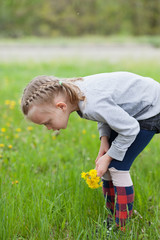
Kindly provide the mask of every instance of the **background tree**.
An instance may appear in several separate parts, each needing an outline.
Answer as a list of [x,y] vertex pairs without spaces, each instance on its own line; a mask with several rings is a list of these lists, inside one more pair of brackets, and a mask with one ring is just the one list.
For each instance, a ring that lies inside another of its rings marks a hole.
[[114,0],[116,1],[108,0],[59,0],[61,1],[53,0],[34,0],[30,1],[26,0],[0,0],[0,35],[3,36],[17,37],[33,35],[38,36],[57,36],[61,35],[70,36],[74,36],[88,34],[110,35],[111,34],[121,34],[126,33],[134,35],[151,35],[160,34],[160,0],[132,0],[128,1],[124,0]]

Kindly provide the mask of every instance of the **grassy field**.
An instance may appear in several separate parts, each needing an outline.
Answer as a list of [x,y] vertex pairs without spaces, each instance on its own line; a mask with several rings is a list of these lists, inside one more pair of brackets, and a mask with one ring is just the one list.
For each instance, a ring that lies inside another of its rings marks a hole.
[[1,81],[0,94],[0,109],[1,113],[0,124],[0,240],[20,240],[24,239],[37,240],[60,240],[67,239],[71,240],[118,239],[160,239],[160,205],[159,201],[160,197],[160,136],[156,135],[152,141],[134,163],[131,170],[131,174],[135,189],[134,215],[128,226],[129,230],[125,233],[113,230],[107,239],[106,232],[106,228],[103,224],[103,220],[107,218],[107,211],[104,205],[104,200],[101,188],[94,190],[89,189],[82,179],[80,175],[82,171],[87,171],[95,167],[94,163],[99,149],[99,141],[96,123],[81,119],[74,112],[70,118],[68,130],[61,131],[60,135],[56,136],[42,127],[34,125],[24,119],[20,111],[19,100],[24,87],[34,76],[43,74],[64,77],[83,76],[96,73],[124,70],[134,72],[146,76],[150,76],[160,82],[160,73],[159,75],[160,64],[151,62],[142,63],[140,62],[135,63],[128,61],[115,65],[105,62],[81,62],[72,61],[68,62],[54,62],[46,63],[4,64],[0,63],[0,77]]
[[36,44],[36,46],[43,45],[47,46],[51,45],[66,46],[70,46],[88,44],[96,44],[100,45],[107,44],[123,44],[127,43],[134,44],[148,44],[153,46],[154,47],[160,47],[160,35],[151,36],[147,35],[141,36],[121,35],[101,36],[97,35],[83,35],[85,36],[77,37],[67,37],[63,36],[59,37],[49,38],[30,37],[18,38],[12,39],[14,38],[4,38],[0,37],[0,45],[8,44],[9,45],[19,45],[23,44],[32,45]]

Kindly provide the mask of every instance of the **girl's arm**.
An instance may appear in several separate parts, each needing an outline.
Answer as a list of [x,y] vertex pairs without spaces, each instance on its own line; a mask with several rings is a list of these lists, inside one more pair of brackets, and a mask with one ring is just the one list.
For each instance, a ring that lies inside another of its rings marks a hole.
[[99,177],[102,177],[105,173],[107,170],[110,163],[112,159],[111,157],[106,154],[106,153],[108,150],[110,146],[108,141],[108,137],[106,136],[102,136],[101,139],[101,143],[99,152],[95,162],[96,162],[96,166],[97,174]]
[[102,136],[101,138],[101,142],[99,152],[97,157],[95,161],[97,164],[98,159],[104,155],[104,153],[105,155],[108,150],[110,146],[109,147],[108,136]]
[[98,129],[100,138],[103,136],[107,136],[109,138],[110,137],[111,129],[109,125],[105,122],[106,123],[102,122],[98,122]]
[[123,159],[125,155],[127,150],[133,142],[138,134],[140,129],[138,121],[123,109],[117,104],[115,102],[112,98],[113,97],[108,97],[103,99],[103,95],[102,98],[94,104],[94,109],[92,109],[91,115],[99,122],[105,123],[106,124],[113,130],[118,133],[117,137],[115,138],[107,152],[107,155],[114,159],[121,161],[123,161]]
[[96,163],[97,176],[102,177],[105,173],[107,170],[109,165],[112,160],[112,159],[107,153],[105,154],[101,157],[100,157]]

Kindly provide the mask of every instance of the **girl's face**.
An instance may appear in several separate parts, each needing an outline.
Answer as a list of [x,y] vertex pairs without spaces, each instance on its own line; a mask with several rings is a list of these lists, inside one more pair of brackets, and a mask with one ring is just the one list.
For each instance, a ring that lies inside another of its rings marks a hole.
[[51,105],[47,104],[39,105],[35,105],[29,110],[28,119],[37,124],[44,125],[46,126],[48,130],[50,130],[52,129],[53,131],[63,129],[65,129],[67,126],[70,113],[68,110],[67,104],[64,103],[64,102],[60,102],[56,104],[56,106]]

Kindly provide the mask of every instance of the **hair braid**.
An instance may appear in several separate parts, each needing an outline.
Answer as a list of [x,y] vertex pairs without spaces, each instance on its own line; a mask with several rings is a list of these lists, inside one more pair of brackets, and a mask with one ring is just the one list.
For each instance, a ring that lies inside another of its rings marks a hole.
[[21,106],[22,112],[26,115],[27,115],[29,110],[32,105],[37,104],[47,103],[51,103],[55,96],[60,92],[66,94],[70,102],[73,103],[77,102],[80,100],[84,100],[84,98],[83,94],[80,90],[74,83],[75,81],[79,80],[83,80],[83,78],[63,79],[59,79],[53,76],[39,76],[37,77],[36,77],[28,84],[24,90],[21,101]]

